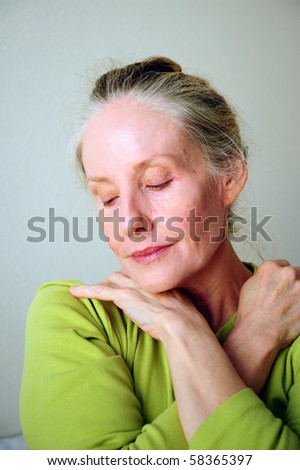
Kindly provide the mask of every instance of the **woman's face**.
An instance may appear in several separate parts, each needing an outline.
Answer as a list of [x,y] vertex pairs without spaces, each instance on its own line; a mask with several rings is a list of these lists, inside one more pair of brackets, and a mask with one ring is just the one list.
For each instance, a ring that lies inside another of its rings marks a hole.
[[207,265],[224,239],[225,210],[220,187],[209,175],[198,147],[186,139],[172,118],[153,110],[133,98],[122,97],[104,106],[88,123],[82,142],[82,157],[89,189],[95,199],[105,234],[124,271],[149,292],[159,292],[178,287],[187,287],[192,278]]

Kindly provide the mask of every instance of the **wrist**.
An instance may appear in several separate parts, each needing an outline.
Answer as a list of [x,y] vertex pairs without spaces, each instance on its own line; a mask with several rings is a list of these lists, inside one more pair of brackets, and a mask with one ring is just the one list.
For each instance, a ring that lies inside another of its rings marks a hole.
[[278,346],[271,336],[264,336],[262,332],[254,328],[245,327],[242,323],[237,325],[228,336],[224,342],[223,347],[229,358],[242,379],[247,386],[251,388],[257,393],[261,391],[266,382],[272,366],[278,352]]
[[248,322],[238,321],[234,328],[225,340],[224,345],[231,345],[232,347],[244,345],[244,348],[251,352],[255,353],[261,357],[274,356],[275,358],[280,349],[280,343],[278,338],[270,328],[267,329],[263,328],[255,321],[251,323]]
[[170,315],[164,323],[161,332],[160,339],[165,346],[171,343],[180,344],[178,343],[189,341],[204,341],[206,338],[216,342],[216,338],[206,321],[198,312],[196,313],[192,312],[192,316],[183,311],[181,315],[176,315],[175,312]]

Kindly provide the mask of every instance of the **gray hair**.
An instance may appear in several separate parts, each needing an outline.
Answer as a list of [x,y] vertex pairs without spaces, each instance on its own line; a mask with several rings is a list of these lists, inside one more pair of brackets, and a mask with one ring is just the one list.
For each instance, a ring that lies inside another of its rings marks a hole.
[[[81,152],[81,139],[88,121],[103,105],[123,96],[131,96],[142,101],[150,107],[160,111],[174,118],[177,124],[186,137],[200,148],[210,174],[216,178],[225,175],[233,175],[236,164],[247,160],[247,150],[242,141],[237,116],[234,110],[222,95],[213,88],[208,81],[200,77],[183,73],[180,65],[168,58],[162,57],[151,57],[141,61],[121,67],[113,68],[98,78],[92,91],[86,112],[85,121],[77,137],[76,152],[76,159],[82,172],[84,173]],[[232,215],[230,208],[227,216]]]

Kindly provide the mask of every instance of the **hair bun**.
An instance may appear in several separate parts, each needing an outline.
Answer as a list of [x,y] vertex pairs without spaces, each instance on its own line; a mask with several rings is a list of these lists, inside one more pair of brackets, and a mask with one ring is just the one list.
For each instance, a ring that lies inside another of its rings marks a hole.
[[155,57],[150,57],[140,62],[135,63],[134,66],[139,69],[141,74],[156,73],[160,74],[161,73],[177,73],[182,72],[181,66],[172,60],[168,58],[159,56],[158,57],[154,56]]

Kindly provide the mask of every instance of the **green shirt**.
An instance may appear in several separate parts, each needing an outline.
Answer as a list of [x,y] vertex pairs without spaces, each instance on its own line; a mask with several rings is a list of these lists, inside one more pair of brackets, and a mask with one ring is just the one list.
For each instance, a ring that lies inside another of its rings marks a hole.
[[[77,281],[60,281],[45,283],[39,290],[30,308],[27,321],[25,358],[20,403],[20,414],[24,436],[30,449],[262,449],[300,449],[300,338],[278,355],[265,388],[260,398],[249,388],[240,391],[224,402],[196,431],[189,445],[184,436],[178,416],[167,357],[162,343],[141,330],[119,309],[111,302],[102,302],[92,299],[79,299],[72,296],[68,287],[81,283]],[[235,316],[219,331],[218,337],[222,341],[234,326]]]

